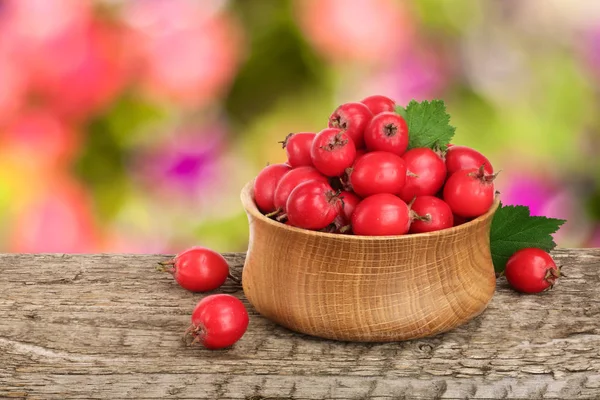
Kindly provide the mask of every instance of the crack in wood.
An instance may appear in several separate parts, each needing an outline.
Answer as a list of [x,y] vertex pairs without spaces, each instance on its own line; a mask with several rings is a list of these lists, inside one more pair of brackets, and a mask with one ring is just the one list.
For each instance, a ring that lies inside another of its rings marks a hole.
[[293,337],[292,339],[291,337],[291,343],[289,351],[287,355],[288,358],[292,359],[296,356],[298,349],[299,344],[297,339]]
[[0,337],[0,348],[4,349],[5,352],[11,351],[32,357],[35,359],[60,359],[71,362],[76,362],[93,361],[97,360],[96,358],[79,355],[73,355],[69,353],[56,351],[40,346]]
[[227,374],[222,378],[224,379],[219,380],[214,384],[215,388],[215,398],[218,399],[223,398],[227,392],[227,387],[231,382],[232,378],[233,377]]

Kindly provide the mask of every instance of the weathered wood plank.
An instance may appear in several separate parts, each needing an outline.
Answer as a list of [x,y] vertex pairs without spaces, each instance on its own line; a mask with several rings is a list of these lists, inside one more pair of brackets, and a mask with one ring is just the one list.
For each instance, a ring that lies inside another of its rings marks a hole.
[[[300,399],[503,398],[600,398],[600,249],[592,250],[559,250],[555,254],[566,275],[553,291],[534,296],[520,295],[510,291],[502,279],[488,310],[474,321],[454,331],[432,338],[399,343],[379,344],[340,343],[298,335],[271,323],[250,310],[251,320],[248,332],[233,348],[221,351],[187,348],[179,338],[188,324],[190,312],[202,295],[189,293],[177,287],[168,275],[154,271],[155,262],[167,257],[158,255],[0,255],[0,397],[33,398],[180,398],[240,399],[289,398]],[[236,275],[240,275],[244,255],[228,254]],[[244,298],[239,286],[229,284],[222,289]]]

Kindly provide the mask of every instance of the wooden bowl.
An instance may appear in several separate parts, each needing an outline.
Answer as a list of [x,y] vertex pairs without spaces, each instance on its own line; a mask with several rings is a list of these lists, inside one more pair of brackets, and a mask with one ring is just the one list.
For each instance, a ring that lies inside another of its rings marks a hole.
[[405,340],[428,336],[450,330],[468,321],[483,312],[494,293],[496,281],[490,250],[489,236],[492,219],[499,202],[495,203],[488,213],[468,223],[446,230],[423,234],[377,237],[333,234],[304,230],[279,223],[262,215],[254,204],[251,181],[244,188],[240,196],[249,220],[250,235],[249,246],[242,277],[244,294],[256,310],[265,317],[294,331],[324,338],[349,341],[382,342]]

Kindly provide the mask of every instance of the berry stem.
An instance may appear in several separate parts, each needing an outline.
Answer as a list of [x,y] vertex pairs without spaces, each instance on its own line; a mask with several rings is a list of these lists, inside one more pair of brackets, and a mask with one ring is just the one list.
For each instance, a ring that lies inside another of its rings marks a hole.
[[339,201],[341,202],[342,206],[344,205],[343,198],[340,197],[341,193],[341,189],[336,191],[327,191],[325,194],[326,198],[329,203],[335,203]]
[[269,218],[276,216],[281,213],[282,210],[279,207],[278,209],[272,212],[265,215],[268,219]]
[[287,213],[283,213],[283,214],[278,215],[275,219],[280,222],[281,222],[287,219]]
[[174,260],[170,260],[168,261],[160,262],[156,263],[159,264],[154,268],[158,271],[161,272],[170,272],[168,273],[174,274],[175,272],[175,268],[171,266],[174,266],[175,262]]
[[339,129],[346,130],[346,124],[342,122],[342,117],[338,115],[334,115],[331,119],[332,126]]
[[433,151],[443,160],[445,161],[446,154],[448,150],[448,147],[446,146],[442,146],[438,143],[440,142],[436,142],[433,147]]
[[353,171],[352,167],[345,169],[345,180],[343,176],[339,178],[343,188],[347,191],[351,191],[352,187],[350,183],[350,177]]
[[549,268],[546,272],[545,279],[549,281],[553,281],[560,277],[560,271],[553,268]]
[[[422,216],[412,210],[410,211],[411,215],[411,219],[414,221],[416,220],[426,222],[430,222],[432,219],[431,215],[429,214]],[[411,204],[412,206],[412,201]]]
[[282,148],[285,149],[287,145],[287,143],[290,138],[290,137],[294,135],[294,133],[289,133],[285,138],[283,141],[279,141],[278,143],[282,144]]
[[351,230],[351,225],[344,225],[346,226],[342,226],[339,230],[340,233],[345,233]]
[[480,178],[485,178],[485,164],[482,164],[479,169],[478,171],[478,175],[476,175]]
[[413,196],[412,200],[407,204],[409,209],[411,209],[413,205],[417,198],[416,194],[415,196]]
[[497,178],[498,174],[502,171],[499,171],[493,174],[485,175],[483,179],[485,180],[483,181],[490,183],[494,181]]
[[477,171],[478,172],[473,172],[468,175],[477,179],[478,179],[484,183],[489,183],[493,182],[501,171],[499,171],[493,174],[486,174],[485,169],[485,164],[482,164]]
[[189,335],[191,335],[193,330],[195,329],[194,325],[190,325],[185,331],[183,335],[182,336],[182,342],[183,340],[186,344],[188,339]]
[[[196,326],[192,324],[186,330],[183,335],[182,339],[187,346],[192,346],[202,341],[204,337],[205,333],[204,328],[200,325]],[[189,337],[193,338],[191,342],[189,342]]]

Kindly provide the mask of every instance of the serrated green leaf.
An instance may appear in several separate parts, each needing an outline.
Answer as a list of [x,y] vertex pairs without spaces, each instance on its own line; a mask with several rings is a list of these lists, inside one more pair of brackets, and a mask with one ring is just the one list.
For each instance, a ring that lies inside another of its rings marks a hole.
[[491,253],[495,269],[497,273],[502,273],[509,258],[518,250],[531,247],[550,251],[556,247],[552,235],[567,221],[539,216],[530,216],[529,208],[525,206],[504,206],[501,204],[496,212],[493,219],[490,236]]
[[397,105],[395,108],[395,112],[401,116],[406,120],[408,116],[407,115],[406,109],[404,107]]
[[[454,135],[455,129],[450,123],[450,116],[446,111],[446,106],[442,100],[436,100],[419,102],[412,100],[407,106],[405,110],[405,118],[407,122],[409,134],[409,149],[426,147],[433,148],[436,146],[444,148],[452,139]],[[396,109],[396,113],[402,114]]]

